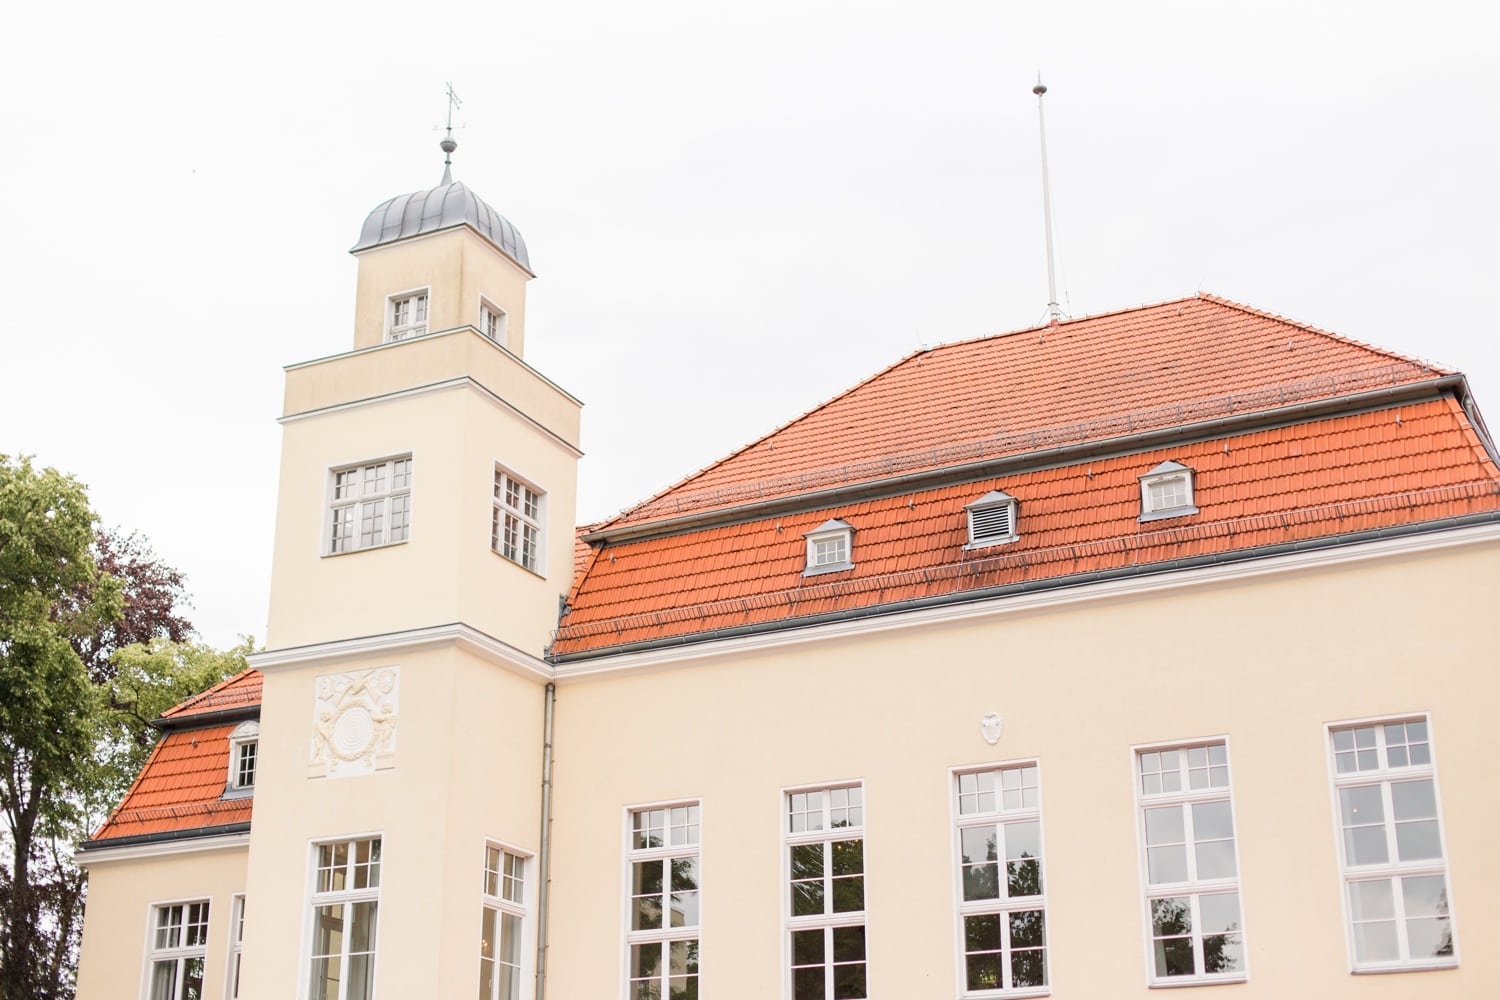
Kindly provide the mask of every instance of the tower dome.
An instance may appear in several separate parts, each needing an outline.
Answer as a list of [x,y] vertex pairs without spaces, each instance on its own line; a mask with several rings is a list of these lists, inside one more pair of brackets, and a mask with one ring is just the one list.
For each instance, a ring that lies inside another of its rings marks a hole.
[[350,251],[357,252],[416,236],[466,224],[531,274],[531,268],[525,243],[519,231],[505,218],[460,182],[451,181],[445,170],[444,183],[430,189],[396,196],[375,207],[365,219],[358,242]]

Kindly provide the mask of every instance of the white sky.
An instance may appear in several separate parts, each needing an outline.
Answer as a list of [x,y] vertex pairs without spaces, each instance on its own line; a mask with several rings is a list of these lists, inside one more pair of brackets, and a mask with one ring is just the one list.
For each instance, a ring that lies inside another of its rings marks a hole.
[[1499,65],[1482,4],[1353,2],[1161,3],[871,2],[615,2],[146,4],[88,1],[11,8],[0,78],[1,298],[0,453],[29,453],[84,480],[104,521],[145,532],[161,556],[187,573],[200,632],[215,645],[264,630],[278,457],[281,366],[349,349],[356,261],[345,253],[378,201],[438,183],[445,80],[464,98],[454,173],[522,230],[538,275],[528,297],[527,360],[585,402],[579,520],[612,514],[805,410],[919,346],[1028,326],[1043,318],[1046,297],[1033,80],[1044,72],[1060,278],[1072,316],[1209,291],[1464,371],[1500,426],[1500,316]]

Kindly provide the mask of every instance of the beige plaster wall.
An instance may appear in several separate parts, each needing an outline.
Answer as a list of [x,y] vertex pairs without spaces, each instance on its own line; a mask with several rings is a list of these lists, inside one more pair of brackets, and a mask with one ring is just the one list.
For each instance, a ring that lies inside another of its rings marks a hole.
[[525,286],[531,275],[467,227],[457,227],[360,252],[356,291],[354,347],[377,346],[385,339],[386,304],[391,295],[429,288],[429,330],[438,331],[465,325],[479,326],[481,295],[508,313],[507,348],[519,357],[524,354]]
[[[540,656],[556,623],[558,600],[571,583],[576,479],[576,454],[485,393],[464,384],[439,391],[386,399],[289,422],[285,425],[266,647],[274,649],[461,621],[533,654]],[[324,555],[330,468],[409,453],[414,461],[410,538],[407,542],[332,556]],[[544,557],[541,574],[530,572],[490,549],[495,462],[546,491]]]
[[[1500,924],[1488,896],[1500,880],[1500,859],[1490,842],[1500,816],[1489,745],[1500,652],[1494,614],[1500,546],[1488,545],[1333,567],[693,661],[679,668],[566,682],[558,694],[551,997],[622,996],[622,815],[628,803],[702,799],[702,991],[717,999],[778,997],[783,977],[782,787],[860,779],[865,783],[868,934],[872,998],[957,996],[950,768],[1031,758],[1040,760],[1052,996],[1087,998],[1146,995],[1146,960],[1130,746],[1226,734],[1230,750],[1250,979],[1245,985],[1213,987],[1228,996],[1478,997],[1495,986],[1488,954]],[[1329,721],[1430,711],[1462,968],[1367,977],[1349,974],[1324,729]],[[1005,716],[1005,734],[993,748],[980,739],[979,718],[990,710]]]
[[138,1000],[144,993],[149,934],[155,905],[210,900],[209,929],[204,982],[204,1000],[220,1000],[226,993],[233,893],[246,891],[247,848],[242,844],[234,848],[180,853],[154,858],[95,862],[88,865],[89,888],[77,986],[79,1000]]
[[[375,989],[380,997],[473,997],[477,992],[482,876],[486,838],[494,838],[526,853],[536,852],[540,821],[536,796],[541,766],[542,686],[449,647],[327,665],[276,669],[267,673],[261,731],[261,766],[248,877],[253,927],[247,928],[245,994],[249,998],[293,998],[305,987],[310,858],[316,842],[379,834],[384,842]],[[308,778],[315,679],[319,674],[394,665],[401,667],[395,767],[362,777]]]

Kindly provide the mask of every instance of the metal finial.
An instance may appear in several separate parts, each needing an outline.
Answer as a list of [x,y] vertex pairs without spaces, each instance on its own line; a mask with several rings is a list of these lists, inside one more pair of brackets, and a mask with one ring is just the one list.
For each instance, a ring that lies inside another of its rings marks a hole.
[[1045,227],[1049,294],[1048,311],[1053,322],[1059,321],[1062,315],[1057,299],[1054,260],[1049,181],[1045,137],[1045,124],[1043,108],[1043,96],[1047,90],[1038,73],[1038,80],[1032,91],[1038,98],[1038,110],[1041,147],[1042,180],[1044,204],[1044,221]]
[[447,185],[452,183],[451,172],[451,154],[457,149],[457,143],[453,138],[452,112],[455,108],[463,106],[450,81],[447,86],[448,106],[446,124],[446,135],[440,142],[440,147],[445,154],[443,179],[442,184]]

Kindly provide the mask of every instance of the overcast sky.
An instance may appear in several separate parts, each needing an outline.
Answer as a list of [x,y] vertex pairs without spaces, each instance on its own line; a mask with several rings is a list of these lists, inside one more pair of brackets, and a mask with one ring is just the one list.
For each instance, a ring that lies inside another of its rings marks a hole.
[[1479,3],[1331,3],[779,2],[314,3],[107,3],[14,5],[0,75],[0,183],[7,195],[0,238],[0,453],[27,453],[83,479],[104,522],[144,532],[161,556],[187,573],[200,632],[215,645],[264,632],[279,447],[280,367],[351,347],[356,238],[366,213],[384,198],[438,183],[445,81],[463,98],[454,173],[523,231],[537,275],[528,297],[526,360],[585,402],[579,520],[602,518],[714,460],[918,347],[1032,325],[1044,317],[1046,294],[1034,77],[1045,76],[1059,276],[1066,312],[1078,316],[1208,291],[1464,371],[1499,427],[1500,64]]

